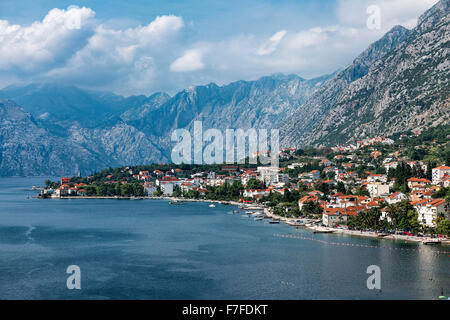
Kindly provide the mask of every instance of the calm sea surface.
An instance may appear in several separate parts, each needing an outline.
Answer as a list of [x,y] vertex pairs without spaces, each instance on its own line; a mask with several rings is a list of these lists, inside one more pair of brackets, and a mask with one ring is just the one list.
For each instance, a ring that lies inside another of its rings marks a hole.
[[[284,224],[273,225],[236,214],[226,214],[236,208],[218,204],[214,209],[203,203],[194,203],[174,206],[163,200],[41,200],[30,198],[35,194],[31,189],[31,185],[42,185],[44,178],[2,178],[0,182],[0,299],[437,299],[442,288],[450,296],[450,254],[436,254],[438,250],[450,251],[450,247],[421,245],[398,242],[333,235],[314,235],[309,231],[301,229],[297,230]],[[66,285],[68,265],[78,265],[81,270],[81,290],[68,290]],[[366,284],[369,275],[365,271],[370,264],[381,267],[381,290],[368,290]],[[323,241],[279,237],[275,234],[289,234]],[[383,246],[388,248],[360,247],[360,245]],[[353,244],[358,246],[342,246],[335,243]]]

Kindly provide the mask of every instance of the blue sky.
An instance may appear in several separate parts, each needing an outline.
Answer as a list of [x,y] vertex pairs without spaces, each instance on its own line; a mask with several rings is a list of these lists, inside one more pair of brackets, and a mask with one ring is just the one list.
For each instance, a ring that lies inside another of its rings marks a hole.
[[[164,91],[172,93],[189,86],[214,82],[221,84],[242,79],[249,80],[277,72],[292,73],[309,78],[332,72],[350,63],[354,57],[396,24],[413,27],[418,16],[438,0],[262,0],[234,1],[202,0],[184,1],[176,0],[154,1],[137,0],[125,2],[116,0],[105,1],[93,0],[80,1],[50,0],[22,1],[0,0],[0,87],[19,83],[54,81],[65,82],[96,89],[108,90],[127,95]],[[379,9],[381,26],[373,29],[367,27],[367,8],[374,3]]]

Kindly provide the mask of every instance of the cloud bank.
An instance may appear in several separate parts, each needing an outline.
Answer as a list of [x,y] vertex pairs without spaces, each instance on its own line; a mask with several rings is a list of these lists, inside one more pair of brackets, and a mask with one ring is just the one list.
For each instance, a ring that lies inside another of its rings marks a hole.
[[[351,62],[355,56],[395,25],[400,24],[409,28],[414,27],[420,14],[435,4],[438,0],[337,0],[335,8],[335,19],[328,24],[302,30],[286,27],[267,34],[240,33],[221,39],[200,41],[190,36],[195,29],[195,23],[186,24],[183,17],[174,15],[160,15],[147,24],[126,28],[113,28],[113,24],[100,21],[92,9],[84,7],[70,7],[66,9],[51,9],[42,20],[26,26],[13,24],[6,20],[0,20],[0,85],[31,82],[65,82],[85,87],[108,90],[123,94],[149,94],[156,91],[174,92],[188,86],[214,82],[221,84],[241,79],[252,79],[277,72],[296,73],[306,78],[332,72]],[[376,5],[380,10],[380,27],[374,30],[367,27],[366,22],[368,18],[366,10],[369,5]]]

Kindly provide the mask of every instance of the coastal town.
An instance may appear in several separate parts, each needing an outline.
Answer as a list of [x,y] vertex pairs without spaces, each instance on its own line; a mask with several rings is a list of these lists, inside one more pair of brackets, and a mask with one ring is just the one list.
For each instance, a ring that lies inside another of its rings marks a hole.
[[[313,148],[305,149],[287,148],[280,151],[280,166],[276,167],[245,163],[241,164],[193,165],[156,164],[115,168],[86,176],[64,177],[57,181],[46,180],[40,198],[69,198],[170,199],[174,203],[182,203],[186,201],[207,201],[239,205],[243,208],[264,209],[265,216],[275,221],[280,220],[295,226],[308,226],[319,232],[345,232],[390,237],[396,235],[411,239],[425,236],[445,243],[450,235],[450,166],[448,154],[448,135],[444,129],[438,137],[425,133],[413,133],[401,135],[394,139],[379,137],[358,141],[354,144],[336,146],[332,148]],[[258,213],[249,209],[247,213]]]

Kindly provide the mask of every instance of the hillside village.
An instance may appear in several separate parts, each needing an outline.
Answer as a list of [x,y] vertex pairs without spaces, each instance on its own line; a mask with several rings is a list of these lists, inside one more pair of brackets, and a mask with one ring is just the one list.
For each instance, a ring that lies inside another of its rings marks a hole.
[[47,181],[41,196],[45,198],[80,197],[169,197],[181,199],[188,198],[258,204],[263,205],[276,215],[293,218],[312,217],[320,220],[324,226],[357,229],[386,230],[396,229],[414,233],[436,233],[450,236],[449,204],[450,194],[450,170],[447,128],[431,138],[429,133],[411,133],[402,135],[394,139],[379,137],[358,141],[354,144],[341,145],[328,149],[283,149],[280,153],[280,168],[246,164],[240,165],[186,165],[160,164],[110,169],[85,177],[64,177],[58,182]]

